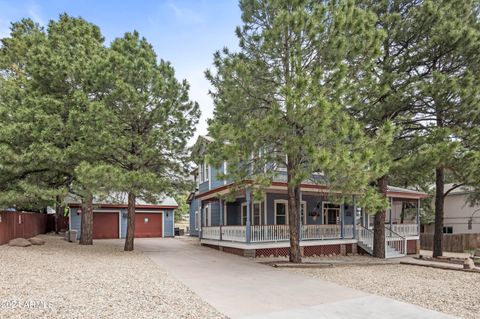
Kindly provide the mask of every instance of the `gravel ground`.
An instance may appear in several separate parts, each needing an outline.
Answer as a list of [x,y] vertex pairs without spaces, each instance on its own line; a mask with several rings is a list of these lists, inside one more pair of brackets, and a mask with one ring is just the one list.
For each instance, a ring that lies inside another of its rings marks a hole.
[[43,246],[33,246],[25,248],[0,246],[0,318],[220,318],[224,317],[178,281],[171,277],[140,252],[122,252],[122,248],[108,243],[97,242],[92,246],[83,246],[66,242],[58,237],[45,235],[40,237],[48,242]]
[[388,264],[384,265],[347,266],[319,269],[284,269],[284,271],[293,271],[371,293],[418,305],[430,309],[466,318],[480,318],[480,274],[405,265],[395,264]]

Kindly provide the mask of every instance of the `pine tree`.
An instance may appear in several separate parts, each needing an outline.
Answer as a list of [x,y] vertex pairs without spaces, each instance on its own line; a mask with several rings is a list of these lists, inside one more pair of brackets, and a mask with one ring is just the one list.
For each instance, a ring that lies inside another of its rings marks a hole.
[[93,167],[104,164],[98,163],[111,129],[104,120],[107,116],[102,103],[101,76],[98,72],[98,67],[105,56],[102,36],[98,27],[80,18],[73,18],[63,13],[57,21],[51,21],[45,31],[29,20],[13,24],[11,37],[2,41],[2,73],[6,75],[2,79],[2,98],[0,106],[2,146],[5,156],[1,160],[2,179],[6,180],[6,195],[2,196],[4,203],[21,203],[27,201],[49,200],[51,202],[58,197],[65,197],[68,191],[82,190],[80,194],[84,203],[80,244],[92,244],[93,214],[93,195],[96,190],[88,187],[87,179],[76,173],[79,166],[89,164]]
[[237,188],[244,187],[244,181],[249,179],[249,185],[256,194],[276,178],[279,166],[286,168],[288,185],[288,201],[290,240],[290,262],[301,262],[299,243],[299,230],[300,184],[314,173],[323,172],[331,189],[343,194],[337,200],[341,202],[348,194],[363,193],[364,204],[374,209],[385,206],[386,202],[378,198],[369,186],[369,181],[376,178],[385,171],[384,145],[389,145],[391,133],[388,123],[370,138],[366,137],[361,126],[344,112],[343,99],[353,88],[347,78],[348,60],[363,59],[355,66],[359,71],[369,67],[371,60],[378,52],[377,44],[382,35],[373,28],[375,17],[354,5],[353,1],[261,1],[247,0],[239,2],[242,13],[243,26],[237,29],[240,47],[240,53],[231,53],[227,48],[214,56],[215,72],[206,72],[214,88],[213,96],[215,106],[214,117],[210,123],[209,134],[216,140],[208,147],[209,161],[215,166],[226,160],[229,164],[228,176],[236,182]]
[[[419,52],[422,62],[417,71],[427,70],[417,88],[418,103],[421,107],[417,116],[421,120],[423,138],[425,145],[421,151],[428,156],[431,168],[435,169],[435,225],[433,257],[442,256],[444,202],[445,196],[455,189],[472,180],[468,174],[475,163],[475,146],[471,143],[476,133],[474,122],[478,119],[479,91],[480,78],[478,74],[480,59],[479,1],[473,0],[457,1],[449,0],[425,1],[418,13],[419,19],[428,27]],[[446,174],[454,178],[455,185],[449,189],[445,189]]]
[[200,114],[198,104],[190,100],[188,95],[189,85],[185,80],[180,82],[176,79],[173,67],[166,61],[157,62],[157,57],[151,45],[135,31],[115,40],[109,50],[109,61],[105,66],[106,80],[109,86],[109,92],[105,99],[107,108],[112,115],[109,119],[110,125],[116,128],[109,144],[110,152],[104,160],[116,169],[115,188],[128,193],[128,223],[125,250],[130,251],[134,249],[135,214],[135,203],[137,198],[143,198],[151,202],[160,201],[159,195],[173,195],[179,192],[184,192],[189,188],[184,178],[188,176],[190,158],[186,145],[193,133]]

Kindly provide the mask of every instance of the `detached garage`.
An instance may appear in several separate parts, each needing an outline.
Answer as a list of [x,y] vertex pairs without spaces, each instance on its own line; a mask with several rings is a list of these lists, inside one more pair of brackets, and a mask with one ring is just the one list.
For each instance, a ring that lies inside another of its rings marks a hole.
[[163,212],[142,212],[136,211],[135,218],[135,238],[156,237],[163,237]]
[[100,212],[96,211],[98,212],[94,212],[93,219],[93,239],[99,239],[120,238],[120,231],[119,227],[120,223],[119,221],[120,217],[118,212]]
[[[150,204],[138,199],[136,204],[135,225],[135,238],[161,237],[174,237],[174,216],[175,210],[178,206],[176,202],[173,198],[166,198],[159,204]],[[127,230],[127,202],[125,193],[124,198],[119,199],[119,195],[99,202],[94,201],[93,226],[93,239],[106,239],[125,238]],[[80,201],[72,198],[69,202],[70,213],[69,220],[70,229],[78,231],[78,239],[80,235],[82,211]]]

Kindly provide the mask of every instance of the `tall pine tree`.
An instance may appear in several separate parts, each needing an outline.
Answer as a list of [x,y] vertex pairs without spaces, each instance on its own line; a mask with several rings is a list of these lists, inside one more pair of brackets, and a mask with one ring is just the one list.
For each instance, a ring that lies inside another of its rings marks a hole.
[[6,178],[7,196],[3,196],[3,203],[21,203],[27,201],[50,200],[63,197],[70,191],[82,190],[80,194],[84,203],[80,244],[92,244],[93,214],[93,195],[95,189],[90,188],[94,183],[81,184],[87,181],[86,176],[79,178],[77,168],[81,165],[90,164],[91,168],[97,165],[104,148],[110,129],[104,119],[108,118],[102,103],[103,92],[100,88],[102,75],[97,72],[105,55],[102,36],[98,27],[80,18],[73,18],[63,13],[57,21],[50,21],[45,31],[27,19],[13,25],[11,37],[3,40],[1,56],[2,64],[2,97],[0,106],[2,146],[5,156],[1,160],[2,179]]
[[157,57],[151,45],[145,38],[141,38],[136,31],[115,40],[109,50],[109,60],[105,67],[106,80],[109,86],[109,93],[105,98],[107,110],[112,114],[108,121],[115,129],[109,143],[110,153],[105,157],[105,161],[115,168],[116,189],[123,191],[128,193],[128,223],[125,250],[130,251],[134,249],[135,214],[135,204],[137,197],[153,202],[160,201],[159,195],[173,195],[188,189],[186,182],[190,158],[186,145],[188,140],[192,136],[200,114],[198,104],[190,100],[188,94],[189,86],[186,81],[177,81],[172,65],[164,60],[157,61]]
[[373,194],[368,185],[370,181],[385,173],[383,145],[388,145],[390,140],[390,126],[386,125],[370,138],[364,136],[362,128],[342,109],[343,96],[353,89],[347,80],[348,60],[363,59],[358,68],[368,67],[371,60],[378,52],[377,44],[382,35],[372,27],[375,20],[373,15],[355,6],[353,1],[259,0],[240,0],[243,24],[237,31],[240,47],[240,53],[231,53],[226,49],[214,56],[215,72],[206,72],[214,88],[213,96],[215,106],[214,117],[210,124],[209,133],[215,140],[209,147],[209,161],[215,165],[226,159],[229,164],[228,175],[236,181],[237,187],[244,187],[244,180],[254,180],[249,186],[255,193],[275,180],[279,167],[286,167],[288,186],[288,202],[290,238],[290,262],[301,262],[299,243],[299,232],[300,184],[315,173],[322,172],[331,188],[344,195],[360,192],[370,207],[383,207],[386,203]]

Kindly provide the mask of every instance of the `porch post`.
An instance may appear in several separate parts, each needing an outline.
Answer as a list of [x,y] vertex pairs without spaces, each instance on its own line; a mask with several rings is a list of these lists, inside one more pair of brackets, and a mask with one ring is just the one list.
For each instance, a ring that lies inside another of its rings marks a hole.
[[223,200],[221,199],[219,199],[220,211],[219,209],[220,213],[219,219],[220,221],[219,229],[220,227],[219,236],[219,240],[222,240],[222,227],[224,223],[223,218]]
[[390,206],[389,217],[390,221],[389,222],[390,226],[390,230],[392,230],[392,218],[393,202],[393,197],[390,197]]
[[[303,221],[301,212],[302,210],[302,192],[300,187],[299,192],[299,202],[300,206],[298,209],[300,213],[299,214],[299,219],[298,228],[297,230],[299,235],[299,239],[301,242],[303,238],[302,229]],[[306,210],[304,213],[305,214],[307,214]]]
[[199,238],[201,239],[203,236],[203,203],[200,199],[198,202],[199,212],[199,220],[200,218],[199,225]]
[[250,243],[251,235],[251,225],[250,216],[251,196],[251,192],[250,188],[246,188],[246,215],[247,213],[246,220],[246,243]]
[[356,211],[357,213],[356,198],[354,194],[352,199],[353,203],[353,221],[353,238],[356,238]]
[[420,235],[420,208],[421,200],[419,199],[417,199],[417,212],[416,216],[417,228],[417,235]]
[[343,200],[342,203],[340,206],[340,214],[341,230],[341,237],[343,240],[344,236],[344,213],[345,209],[344,208],[345,204]]

